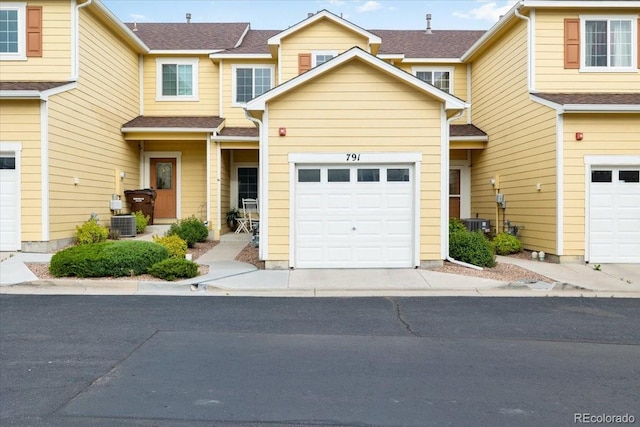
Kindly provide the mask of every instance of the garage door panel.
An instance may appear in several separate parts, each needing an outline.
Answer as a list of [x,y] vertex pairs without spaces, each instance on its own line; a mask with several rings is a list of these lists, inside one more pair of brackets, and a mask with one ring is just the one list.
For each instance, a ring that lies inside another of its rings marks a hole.
[[348,236],[352,229],[352,220],[326,220],[326,234],[330,237],[341,237]]
[[332,209],[341,209],[350,210],[351,204],[351,194],[330,194],[326,196],[326,204],[327,208]]
[[298,194],[297,205],[299,209],[321,209],[323,200],[320,195],[312,194]]
[[626,238],[630,239],[634,239],[638,238],[633,233],[640,233],[640,216],[635,218],[628,218],[619,220],[617,230],[622,233],[620,237],[622,241]]
[[0,250],[5,251],[20,250],[20,206],[19,183],[19,162],[14,152],[1,152],[0,169]]
[[298,224],[298,232],[300,236],[304,236],[306,238],[319,237],[322,233],[322,221],[300,221]]

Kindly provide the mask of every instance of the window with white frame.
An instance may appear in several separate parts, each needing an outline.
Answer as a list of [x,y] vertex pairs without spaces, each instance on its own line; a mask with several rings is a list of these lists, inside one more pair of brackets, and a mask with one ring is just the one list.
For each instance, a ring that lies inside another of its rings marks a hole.
[[448,69],[440,68],[432,68],[414,67],[413,72],[416,77],[448,93],[453,93],[453,69],[447,68]]
[[314,67],[322,64],[337,56],[337,52],[333,51],[320,51],[316,52],[312,52],[312,67]]
[[621,16],[603,17],[594,17],[582,16],[581,20],[582,26],[582,48],[583,70],[613,71],[624,70],[636,70],[637,33],[636,17]]
[[160,58],[156,60],[157,72],[157,100],[184,101],[193,101],[198,100],[198,66],[199,62],[197,58],[189,59],[182,59]]
[[256,97],[268,91],[273,87],[274,73],[274,66],[254,65],[256,66],[243,65],[233,66],[233,103],[236,105],[243,104]]
[[26,32],[25,25],[25,17],[26,3],[4,2],[0,4],[0,60],[7,60],[26,59],[25,46],[25,36]]

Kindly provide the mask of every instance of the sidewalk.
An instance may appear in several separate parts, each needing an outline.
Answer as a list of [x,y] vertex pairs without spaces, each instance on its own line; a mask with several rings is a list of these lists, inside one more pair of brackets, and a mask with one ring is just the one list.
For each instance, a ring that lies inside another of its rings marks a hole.
[[[603,264],[599,272],[589,265],[573,264],[555,264],[498,256],[498,262],[515,264],[553,279],[554,283],[505,282],[481,278],[416,269],[260,270],[251,265],[233,260],[250,240],[250,234],[227,234],[222,236],[221,242],[197,260],[200,264],[208,264],[210,269],[207,275],[177,282],[150,282],[119,280],[80,279],[62,279],[39,281],[24,264],[31,262],[49,262],[51,254],[18,253],[0,262],[0,293],[13,294],[157,295],[302,297],[321,296],[361,297],[366,296],[499,296],[520,297],[543,296],[625,297],[640,298],[640,264]],[[139,238],[150,240],[152,234],[148,233]],[[160,234],[162,230],[158,227],[153,233]]]

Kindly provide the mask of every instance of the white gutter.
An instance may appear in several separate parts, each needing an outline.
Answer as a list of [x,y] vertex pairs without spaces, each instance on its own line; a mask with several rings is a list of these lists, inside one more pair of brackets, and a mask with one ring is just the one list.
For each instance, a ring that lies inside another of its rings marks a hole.
[[75,10],[73,16],[74,22],[73,27],[74,25],[74,32],[72,40],[72,50],[73,54],[72,63],[73,61],[72,70],[72,74],[69,80],[77,81],[79,76],[80,60],[80,49],[79,45],[80,41],[79,39],[80,29],[80,9],[88,6],[92,4],[93,0],[87,0],[86,2],[75,6]]
[[215,135],[214,134],[213,141],[218,141],[223,142],[227,141],[240,142],[259,142],[259,137],[251,137],[233,136],[229,136]]
[[144,57],[141,53],[138,57],[139,79],[139,115],[144,115]]
[[522,0],[521,2],[515,4],[502,18],[481,37],[463,54],[461,58],[462,62],[467,62],[472,55],[483,46],[492,38],[494,34],[498,32],[514,15],[514,11],[520,8],[523,4]]
[[528,83],[527,87],[529,92],[535,92],[534,76],[535,60],[535,35],[534,28],[535,10],[531,9],[530,13],[531,17],[528,17],[520,13],[521,3],[514,11],[515,16],[527,22],[527,77]]
[[40,149],[41,165],[41,226],[41,240],[47,243],[50,239],[50,201],[49,196],[50,188],[49,165],[49,135],[48,100],[44,99],[40,101],[40,131],[41,145]]
[[[208,133],[206,143],[206,177],[207,175],[206,184],[206,221],[208,226],[211,226],[210,216],[211,212],[211,161],[210,152],[211,138],[211,134]],[[218,211],[220,210],[218,205]]]
[[441,231],[442,235],[441,242],[442,246],[441,253],[445,253],[445,259],[454,264],[477,270],[483,270],[482,267],[477,266],[454,259],[449,255],[449,201],[447,196],[449,189],[449,169],[450,165],[449,154],[449,130],[451,122],[462,116],[464,110],[460,111],[451,117],[445,120],[446,113],[443,107],[441,114],[443,118],[443,123],[442,128],[443,136],[441,146],[441,157],[442,161],[441,172]]
[[469,61],[466,66],[466,70],[467,74],[466,76],[467,84],[467,99],[464,101],[470,105],[467,111],[467,124],[472,124],[472,102],[473,104],[472,97],[472,65]]
[[530,99],[535,102],[548,107],[554,110],[559,114],[568,113],[621,113],[626,112],[633,113],[640,112],[640,105],[636,104],[560,104],[540,97],[535,94],[530,94]]
[[268,234],[267,230],[268,222],[268,176],[268,158],[267,145],[264,139],[265,134],[263,122],[260,120],[251,116],[246,109],[243,109],[246,118],[258,126],[259,132],[259,199],[260,225],[260,233],[259,256],[260,260],[265,260],[268,254],[267,246]]

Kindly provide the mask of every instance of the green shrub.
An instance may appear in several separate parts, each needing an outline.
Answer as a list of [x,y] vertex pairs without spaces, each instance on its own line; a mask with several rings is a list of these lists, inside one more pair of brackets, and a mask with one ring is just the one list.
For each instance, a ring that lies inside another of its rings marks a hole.
[[57,277],[66,277],[70,276],[83,277],[118,277],[143,274],[154,264],[167,258],[169,254],[166,248],[156,243],[145,241],[127,240],[125,241],[112,241],[71,247],[57,253],[52,257],[49,270],[51,274]]
[[492,244],[496,253],[500,255],[506,255],[523,251],[523,245],[521,241],[516,237],[508,233],[503,232],[495,236],[493,240]]
[[176,223],[172,224],[167,233],[167,236],[176,235],[186,241],[189,248],[193,248],[196,242],[204,242],[208,236],[208,231],[207,227],[204,223],[194,216],[181,220]]
[[145,216],[142,211],[136,211],[132,213],[135,217],[136,225],[136,232],[139,233],[143,233],[145,230],[150,220],[150,216],[148,215]]
[[181,278],[191,278],[198,275],[198,265],[191,261],[181,258],[168,258],[153,265],[147,272],[155,277],[171,281]]
[[449,253],[452,258],[481,267],[493,267],[496,265],[495,260],[495,254],[492,246],[488,239],[480,232],[473,232],[466,230],[460,230],[450,233],[449,248]]
[[184,258],[187,253],[188,247],[186,241],[181,238],[177,235],[165,236],[161,236],[153,235],[153,241],[163,246],[168,250],[170,257],[177,258]]
[[96,243],[106,241],[108,236],[109,232],[108,228],[99,224],[98,223],[96,218],[93,217],[87,221],[80,226],[76,226],[76,239],[78,244],[83,244]]
[[456,218],[450,218],[449,223],[449,231],[450,233],[459,231],[463,231],[467,230],[466,226],[464,224],[460,219]]

